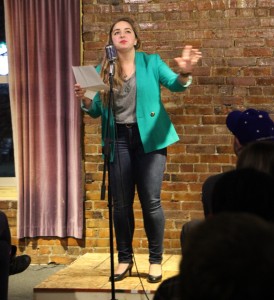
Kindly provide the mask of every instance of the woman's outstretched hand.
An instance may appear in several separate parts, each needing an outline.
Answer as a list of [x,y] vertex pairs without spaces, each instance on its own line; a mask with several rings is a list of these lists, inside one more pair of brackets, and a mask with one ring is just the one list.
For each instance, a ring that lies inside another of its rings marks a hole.
[[186,45],[183,50],[182,53],[182,55],[183,56],[174,58],[174,59],[176,62],[179,69],[179,73],[191,73],[194,67],[202,56],[201,52],[197,49],[192,48],[192,46],[190,45]]

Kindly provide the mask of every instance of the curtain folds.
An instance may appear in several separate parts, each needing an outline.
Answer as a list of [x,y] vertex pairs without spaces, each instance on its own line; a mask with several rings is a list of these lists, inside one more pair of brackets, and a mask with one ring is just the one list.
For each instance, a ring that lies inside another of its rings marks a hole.
[[16,176],[18,185],[18,237],[54,236],[82,238],[83,226],[83,201],[81,175],[81,151],[80,147],[81,129],[81,115],[78,103],[75,99],[73,92],[74,79],[71,66],[80,64],[80,0],[74,0],[4,0],[6,37],[8,49],[9,69],[9,82],[15,157]]

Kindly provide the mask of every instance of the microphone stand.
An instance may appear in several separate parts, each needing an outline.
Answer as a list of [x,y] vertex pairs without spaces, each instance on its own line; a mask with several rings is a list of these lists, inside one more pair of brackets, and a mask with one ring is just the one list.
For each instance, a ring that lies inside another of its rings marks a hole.
[[115,69],[114,60],[110,61],[109,76],[109,82],[110,86],[108,106],[108,112],[107,125],[104,146],[104,158],[103,179],[101,193],[101,200],[105,200],[105,194],[106,188],[105,184],[106,174],[106,170],[108,170],[108,198],[109,218],[109,222],[110,244],[110,260],[111,274],[110,278],[111,284],[111,300],[116,300],[115,295],[114,269],[114,257],[113,234],[113,224],[112,201],[112,196],[110,182],[110,156],[111,148],[110,146],[113,142],[110,137],[110,116],[112,111],[112,107],[114,98],[113,87],[113,78]]

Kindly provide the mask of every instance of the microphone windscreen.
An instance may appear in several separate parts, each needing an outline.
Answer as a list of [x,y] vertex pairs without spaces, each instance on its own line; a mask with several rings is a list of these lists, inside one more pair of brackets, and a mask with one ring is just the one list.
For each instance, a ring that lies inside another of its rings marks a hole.
[[105,48],[106,52],[106,56],[107,58],[110,62],[114,62],[117,58],[117,52],[115,47],[113,46],[115,45],[110,45],[112,44],[108,45]]

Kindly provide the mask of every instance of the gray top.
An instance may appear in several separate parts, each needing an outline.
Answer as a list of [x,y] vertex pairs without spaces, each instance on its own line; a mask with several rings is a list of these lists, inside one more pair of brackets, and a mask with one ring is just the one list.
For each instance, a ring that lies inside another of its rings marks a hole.
[[117,123],[123,124],[128,123],[136,123],[136,74],[134,73],[128,80],[124,81],[124,83],[120,91],[115,93],[114,98],[113,110],[116,122]]

